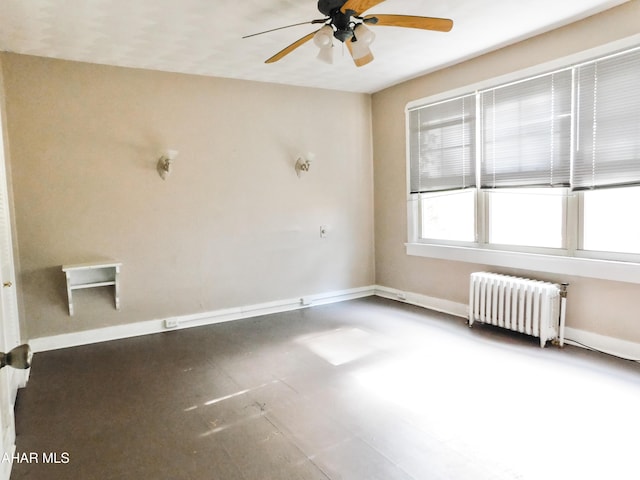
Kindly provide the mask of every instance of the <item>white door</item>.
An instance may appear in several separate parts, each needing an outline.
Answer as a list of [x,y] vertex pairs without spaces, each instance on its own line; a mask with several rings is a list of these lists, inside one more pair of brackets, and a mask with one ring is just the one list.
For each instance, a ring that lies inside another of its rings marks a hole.
[[[11,219],[8,201],[4,143],[0,133],[0,350],[7,352],[21,343],[16,293],[11,228]],[[17,390],[26,383],[27,371],[6,367],[0,370],[0,450],[2,457],[0,457],[0,480],[8,479],[11,471],[11,462],[7,462],[5,454],[12,456],[15,444],[15,432],[14,407]],[[0,115],[0,132],[2,131],[2,119]]]

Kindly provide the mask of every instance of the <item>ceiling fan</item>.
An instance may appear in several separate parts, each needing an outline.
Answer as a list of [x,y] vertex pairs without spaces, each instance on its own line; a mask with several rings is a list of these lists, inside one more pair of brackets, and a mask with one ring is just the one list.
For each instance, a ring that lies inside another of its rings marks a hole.
[[385,0],[318,0],[318,10],[326,17],[264,31],[243,37],[247,38],[282,29],[305,24],[324,24],[321,28],[302,37],[268,59],[264,63],[274,63],[312,39],[319,49],[318,58],[328,63],[332,63],[333,54],[332,50],[334,38],[345,44],[351,55],[355,64],[359,67],[370,63],[374,58],[369,47],[376,35],[366,26],[368,25],[404,27],[445,32],[450,31],[453,26],[453,20],[441,18],[406,15],[384,14],[361,16],[365,11]]

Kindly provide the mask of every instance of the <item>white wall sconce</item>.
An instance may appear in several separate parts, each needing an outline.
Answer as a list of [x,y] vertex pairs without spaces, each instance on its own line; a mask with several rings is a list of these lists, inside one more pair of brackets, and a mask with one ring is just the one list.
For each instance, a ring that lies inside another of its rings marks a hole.
[[295,170],[298,177],[301,177],[302,173],[309,171],[311,162],[315,159],[315,154],[309,152],[305,156],[301,156],[297,158],[295,166]]
[[160,176],[164,181],[169,174],[170,174],[173,161],[175,160],[179,152],[176,150],[167,150],[164,155],[162,155],[158,161],[157,166],[157,170]]

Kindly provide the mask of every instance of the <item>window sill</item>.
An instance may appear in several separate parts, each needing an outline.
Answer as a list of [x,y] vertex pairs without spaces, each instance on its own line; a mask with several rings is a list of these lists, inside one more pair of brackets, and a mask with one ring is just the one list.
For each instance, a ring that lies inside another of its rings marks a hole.
[[406,243],[406,255],[433,258],[504,267],[522,269],[557,274],[626,282],[640,284],[640,263],[593,259],[518,252],[504,251],[467,247],[414,243]]

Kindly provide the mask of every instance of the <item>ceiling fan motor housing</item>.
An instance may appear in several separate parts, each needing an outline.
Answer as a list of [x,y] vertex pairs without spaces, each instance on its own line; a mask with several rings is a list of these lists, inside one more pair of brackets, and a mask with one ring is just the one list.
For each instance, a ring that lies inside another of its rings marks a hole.
[[318,9],[323,15],[331,17],[334,10],[339,10],[346,2],[346,0],[318,0]]
[[355,14],[352,10],[347,10],[347,15],[340,10],[347,0],[319,0],[318,5],[319,11],[331,19],[329,24],[334,27],[334,37],[340,41],[345,42],[353,37],[353,30],[352,13]]

